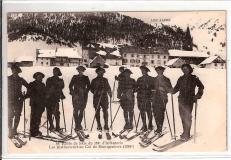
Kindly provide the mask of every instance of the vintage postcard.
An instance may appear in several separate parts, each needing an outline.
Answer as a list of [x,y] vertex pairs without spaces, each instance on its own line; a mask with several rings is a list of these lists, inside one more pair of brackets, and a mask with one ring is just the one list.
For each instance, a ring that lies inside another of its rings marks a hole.
[[5,129],[7,133],[7,154],[22,154],[103,153],[110,153],[147,152],[151,153],[174,152],[227,152],[227,97],[226,84],[227,70],[226,11],[198,11],[180,11],[118,12],[114,11],[70,12],[7,12],[7,34],[3,35],[7,40],[6,44],[7,79],[7,86],[4,92],[7,93],[7,105],[2,107],[7,110],[7,125]]

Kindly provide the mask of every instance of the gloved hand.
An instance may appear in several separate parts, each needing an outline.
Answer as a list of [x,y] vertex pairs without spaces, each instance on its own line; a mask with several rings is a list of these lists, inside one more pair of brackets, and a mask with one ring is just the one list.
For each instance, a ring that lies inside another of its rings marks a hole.
[[115,76],[115,80],[118,80],[118,76]]
[[202,98],[197,95],[196,94],[193,98],[194,103],[195,102],[199,99]]

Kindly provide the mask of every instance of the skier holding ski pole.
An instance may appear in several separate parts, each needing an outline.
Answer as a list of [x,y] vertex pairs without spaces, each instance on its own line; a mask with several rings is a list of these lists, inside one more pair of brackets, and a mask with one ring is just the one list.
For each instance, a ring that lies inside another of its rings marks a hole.
[[83,66],[79,66],[75,69],[78,71],[78,75],[75,75],[73,76],[69,85],[70,94],[72,95],[73,110],[73,114],[75,123],[75,132],[78,132],[83,130],[83,128],[81,124],[84,117],[84,111],[86,107],[88,97],[88,93],[90,88],[90,81],[88,77],[84,75],[84,71],[87,69]]
[[[181,134],[181,138],[183,141],[187,141],[190,137],[190,132],[192,120],[192,115],[193,105],[195,101],[196,103],[198,98],[199,100],[203,94],[204,86],[197,76],[193,75],[192,76],[193,68],[189,65],[191,64],[183,64],[181,67],[181,69],[184,74],[184,75],[179,78],[175,87],[173,88],[172,93],[173,94],[177,93],[179,91],[178,101],[179,103],[179,111],[182,122],[183,128],[183,133]],[[195,88],[198,87],[198,91],[195,95]]]
[[120,84],[118,88],[118,97],[120,100],[120,104],[123,110],[124,114],[125,123],[124,128],[126,130],[132,130],[133,128],[133,124],[134,106],[134,93],[136,90],[136,82],[134,79],[130,78],[130,76],[132,73],[129,69],[125,69],[123,73],[122,72],[123,77],[120,82]]
[[168,97],[167,94],[172,90],[172,86],[170,80],[163,74],[165,69],[163,66],[159,66],[155,68],[155,69],[157,73],[157,76],[155,77],[154,84],[155,91],[153,97],[153,106],[154,115],[157,127],[157,130],[154,132],[159,135],[163,134],[162,133],[162,129],[164,120],[164,116],[166,109],[166,105],[168,101]]
[[[102,128],[100,120],[100,111],[101,107],[103,111],[104,123],[105,121],[104,129],[106,132],[107,139],[111,139],[110,137],[108,123],[108,94],[110,98],[111,96],[112,98],[112,94],[110,86],[107,79],[104,77],[105,69],[100,67],[99,67],[96,69],[97,77],[91,81],[90,90],[93,94],[93,105],[95,109],[95,116],[97,123],[97,130],[100,132],[102,132]],[[99,134],[98,137],[100,139],[102,138],[102,134]],[[93,121],[94,123],[94,120]]]
[[[152,93],[152,89],[154,88],[154,78],[148,75],[148,71],[149,72],[151,71],[145,66],[141,66],[140,69],[142,73],[142,75],[137,81],[137,97],[138,107],[140,111],[141,117],[143,124],[142,128],[141,129],[142,132],[146,132],[148,130],[153,130],[152,118],[151,105],[151,101],[150,101]],[[148,126],[147,128],[146,119],[146,113],[149,121]]]

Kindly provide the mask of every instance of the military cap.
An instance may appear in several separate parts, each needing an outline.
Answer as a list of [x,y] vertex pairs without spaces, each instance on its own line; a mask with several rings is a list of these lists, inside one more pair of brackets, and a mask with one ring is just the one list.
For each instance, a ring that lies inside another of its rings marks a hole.
[[142,70],[147,70],[145,71],[150,72],[149,68],[146,68],[148,67],[141,65],[143,66],[140,66],[141,71]]
[[119,70],[124,70],[125,68],[126,67],[123,66],[119,67]]
[[125,69],[123,72],[123,74],[126,73],[133,74],[130,69]]
[[58,72],[58,76],[62,76],[62,74],[59,68],[58,67],[54,67],[53,71],[57,70]]
[[76,68],[77,70],[81,70],[85,71],[87,69],[83,66],[81,65]]
[[101,67],[99,67],[94,71],[97,73],[101,72],[101,70],[104,74],[105,73],[105,69]]
[[155,66],[155,70],[165,70],[165,67],[161,66],[157,66],[156,68]]
[[34,72],[33,78],[36,79],[37,77],[37,76],[41,75],[43,79],[45,76],[44,74],[40,72],[36,72],[35,74]]
[[14,63],[13,65],[12,63],[11,70],[15,70],[19,73],[23,72],[22,71],[18,64],[16,63]]

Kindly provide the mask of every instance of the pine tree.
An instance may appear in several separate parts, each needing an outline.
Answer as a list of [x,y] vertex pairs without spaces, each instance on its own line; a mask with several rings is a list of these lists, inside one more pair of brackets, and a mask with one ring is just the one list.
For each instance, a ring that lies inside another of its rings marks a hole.
[[193,49],[193,38],[191,36],[190,30],[188,26],[186,32],[183,43],[183,50],[190,51],[194,50]]

